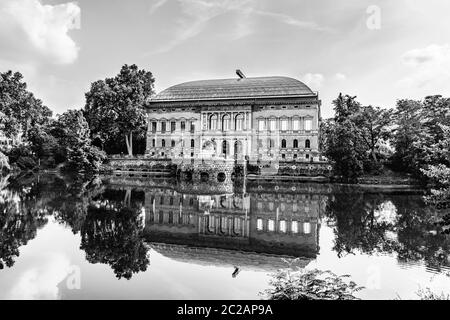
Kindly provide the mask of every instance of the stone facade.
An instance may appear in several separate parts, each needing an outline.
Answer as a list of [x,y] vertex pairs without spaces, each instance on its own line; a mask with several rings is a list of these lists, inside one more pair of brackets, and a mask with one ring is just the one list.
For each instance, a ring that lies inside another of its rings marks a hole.
[[306,85],[295,79],[283,77],[261,77],[218,80],[194,81],[167,88],[147,103],[148,125],[146,156],[150,158],[165,158],[180,162],[192,159],[203,159],[216,160],[220,159],[249,160],[249,163],[256,164],[264,161],[273,162],[285,161],[290,162],[310,162],[317,161],[319,156],[320,101],[317,93],[311,91]]

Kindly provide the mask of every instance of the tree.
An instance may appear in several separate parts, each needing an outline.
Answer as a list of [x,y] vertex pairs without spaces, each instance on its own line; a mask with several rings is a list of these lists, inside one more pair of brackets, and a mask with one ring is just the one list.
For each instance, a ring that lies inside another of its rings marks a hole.
[[17,138],[21,133],[24,138],[28,137],[28,130],[36,125],[42,125],[48,122],[52,114],[51,110],[47,107],[43,105],[41,100],[35,98],[33,94],[27,90],[27,84],[23,80],[23,76],[18,72],[12,73],[12,70],[4,73],[0,73],[0,110],[1,114],[0,119],[5,135],[10,138]]
[[68,110],[68,111],[58,117],[58,118],[54,132],[58,136],[60,145],[64,147],[66,155],[66,169],[79,172],[87,172],[98,171],[105,158],[104,153],[91,144],[90,135],[90,131],[86,120],[81,110]]
[[141,136],[145,135],[146,127],[146,122],[144,106],[145,101],[154,93],[154,78],[151,72],[140,70],[134,63],[132,66],[124,65],[117,76],[92,83],[90,91],[86,93],[86,103],[84,111],[90,128],[93,140],[98,141],[104,150],[110,152],[114,143],[118,138],[125,139],[125,144],[129,155],[133,155],[133,136]]
[[380,143],[387,140],[389,136],[392,123],[392,111],[390,110],[382,109],[378,107],[366,106],[363,107],[354,114],[352,120],[354,127],[360,138],[370,151],[370,155],[375,163],[378,163],[377,153],[377,149]]
[[338,98],[333,101],[335,114],[334,118],[325,122],[322,128],[324,138],[323,145],[325,146],[324,153],[333,163],[334,174],[348,181],[354,180],[363,173],[363,161],[365,157],[365,153],[364,146],[361,145],[358,135],[354,128],[355,127],[352,121],[352,117],[361,109],[361,105],[356,101],[356,97],[352,97],[345,95],[339,94]]

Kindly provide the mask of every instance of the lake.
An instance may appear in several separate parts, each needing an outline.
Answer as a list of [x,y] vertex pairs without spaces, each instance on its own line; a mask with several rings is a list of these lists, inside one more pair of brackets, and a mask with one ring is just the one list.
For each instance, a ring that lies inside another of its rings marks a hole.
[[430,288],[435,292],[450,293],[450,243],[444,218],[449,213],[425,205],[422,192],[416,191],[398,191],[328,184],[243,181],[227,184],[194,184],[167,179],[100,177],[87,181],[53,175],[19,177],[4,177],[0,183],[0,299],[261,299],[259,293],[268,288],[268,283],[276,269],[287,267],[293,260],[297,266],[331,271],[339,275],[348,274],[357,284],[366,287],[356,295],[364,299],[416,299],[418,289]]

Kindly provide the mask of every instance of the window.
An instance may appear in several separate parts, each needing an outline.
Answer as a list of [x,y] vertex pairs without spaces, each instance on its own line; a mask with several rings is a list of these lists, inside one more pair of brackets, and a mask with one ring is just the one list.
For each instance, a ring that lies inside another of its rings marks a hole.
[[312,129],[312,120],[310,119],[306,119],[305,122],[305,131],[311,131]]
[[260,131],[264,131],[265,129],[265,121],[263,120],[259,120],[258,123],[258,130]]
[[270,131],[275,131],[276,129],[276,119],[270,119]]
[[295,159],[297,159],[297,154],[294,154],[293,157]]
[[191,139],[191,148],[194,148],[195,146],[195,140],[193,139]]
[[161,122],[161,132],[163,132],[163,134],[166,130],[166,122]]
[[235,119],[236,119],[235,122],[235,130],[241,131],[242,129],[243,131],[243,126],[244,118],[242,114],[238,114],[240,115],[237,115]]
[[269,148],[273,148],[275,143],[274,144],[274,140],[272,139],[268,139],[268,142],[267,143]]
[[165,139],[162,139],[161,144],[162,147],[165,147]]
[[282,148],[286,148],[286,141],[287,140],[283,139],[281,145]]
[[217,126],[217,115],[212,115],[209,120],[209,130],[216,130]]
[[306,154],[306,159],[309,159],[309,154]]
[[284,233],[285,231],[286,233],[286,221],[284,220],[282,220],[280,221],[279,230]]
[[222,152],[223,154],[227,154],[228,150],[228,145],[227,141],[223,141],[222,144]]
[[175,147],[176,142],[174,141],[176,140],[172,140],[171,142],[171,146],[172,148]]
[[293,148],[298,148],[298,141],[299,140],[295,139],[293,141]]
[[296,131],[300,130],[300,120],[298,119],[294,119],[292,123],[292,128],[293,126],[292,130]]
[[190,123],[190,132],[193,133],[195,132],[195,123],[196,122],[192,121]]
[[257,229],[258,231],[262,231],[263,229],[263,220],[260,218],[258,218],[257,221]]
[[305,222],[304,224],[303,222],[303,233],[308,234],[312,233],[311,232],[311,224],[309,222]]
[[286,157],[286,155],[284,154],[282,154],[282,159],[285,159]]
[[230,116],[228,115],[224,115],[222,118],[222,129],[223,131],[227,131],[230,130]]
[[270,219],[268,221],[268,230],[270,231],[274,231],[274,220]]
[[306,139],[308,140],[305,140],[305,148],[308,149],[310,148],[310,140]]
[[155,147],[156,145],[156,140],[154,139],[152,139],[152,147]]
[[157,127],[157,122],[152,122],[152,133],[156,133]]
[[286,119],[282,119],[281,122],[281,130],[283,131],[287,131],[288,129],[288,120]]
[[292,221],[291,224],[291,232],[294,233],[298,233],[298,222],[296,221]]
[[177,122],[173,121],[171,123],[171,132],[174,132],[176,129],[176,123]]
[[181,131],[185,131],[185,127],[186,127],[185,121],[181,121]]

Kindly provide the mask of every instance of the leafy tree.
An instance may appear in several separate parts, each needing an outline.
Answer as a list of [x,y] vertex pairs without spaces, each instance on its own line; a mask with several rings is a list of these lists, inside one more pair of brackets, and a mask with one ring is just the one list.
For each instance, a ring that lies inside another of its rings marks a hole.
[[132,66],[124,65],[117,76],[97,81],[91,84],[90,91],[86,93],[86,103],[84,111],[91,130],[92,139],[100,144],[103,149],[108,153],[114,150],[114,145],[118,139],[125,139],[128,154],[133,155],[133,137],[141,138],[145,136],[146,126],[146,122],[144,104],[149,97],[154,93],[154,78],[151,72],[140,70],[134,63]]
[[354,99],[357,97],[344,96],[340,94],[337,99],[333,101],[335,113],[334,119],[325,122],[322,128],[324,139],[323,145],[326,146],[324,153],[326,157],[333,161],[334,174],[341,177],[345,180],[354,180],[363,173],[363,161],[365,157],[365,152],[364,148],[361,144],[357,133],[352,122],[352,116],[358,112],[361,108],[360,104]]
[[358,286],[355,282],[346,280],[350,275],[344,275],[338,276],[330,271],[322,271],[317,269],[309,270],[305,270],[299,267],[295,268],[291,267],[277,272],[270,281],[271,288],[267,289],[263,294],[269,300],[358,300],[354,294],[364,288]]
[[70,110],[59,116],[56,125],[55,132],[59,138],[60,145],[64,147],[66,151],[67,162],[66,163],[66,169],[79,172],[87,172],[98,171],[105,158],[104,153],[91,144],[89,126],[81,110]]
[[373,162],[378,163],[377,153],[377,149],[380,143],[387,140],[390,135],[390,129],[392,126],[392,111],[390,110],[382,109],[378,107],[367,106],[362,108],[352,116],[352,120],[355,130],[360,138],[369,150],[372,158]]
[[52,114],[51,110],[47,107],[43,105],[41,100],[35,98],[33,94],[27,90],[27,84],[23,80],[23,76],[18,72],[9,71],[4,73],[0,73],[0,110],[1,114],[0,119],[5,135],[10,138],[16,138],[21,134],[25,139],[28,135],[28,130],[37,125],[42,125],[48,122]]

